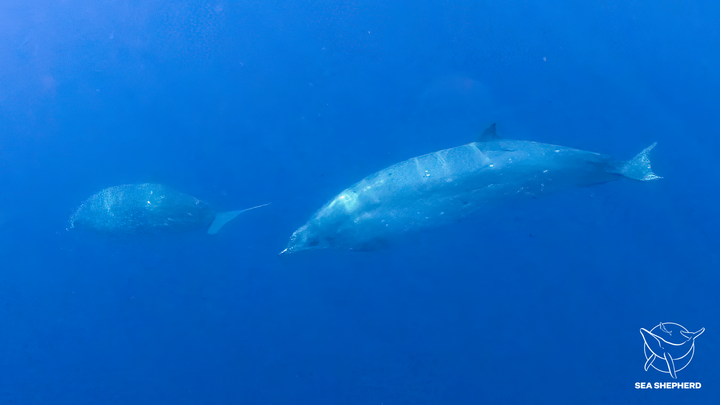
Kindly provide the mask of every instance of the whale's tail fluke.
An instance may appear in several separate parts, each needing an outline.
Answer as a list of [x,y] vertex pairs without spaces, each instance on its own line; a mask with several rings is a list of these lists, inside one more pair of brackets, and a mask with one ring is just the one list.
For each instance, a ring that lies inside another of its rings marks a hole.
[[641,181],[655,180],[663,177],[655,175],[652,171],[649,156],[649,152],[657,145],[657,141],[642,151],[632,159],[621,163],[618,167],[617,172],[622,175],[628,178]]
[[702,334],[705,330],[705,328],[702,328],[696,332],[688,332],[680,331],[680,332],[685,338],[689,340],[693,340]]
[[266,206],[271,203],[266,204],[260,205],[253,207],[237,211],[231,211],[219,213],[216,215],[213,221],[208,229],[207,233],[212,235],[217,233],[223,226],[236,217],[240,214],[247,211]]

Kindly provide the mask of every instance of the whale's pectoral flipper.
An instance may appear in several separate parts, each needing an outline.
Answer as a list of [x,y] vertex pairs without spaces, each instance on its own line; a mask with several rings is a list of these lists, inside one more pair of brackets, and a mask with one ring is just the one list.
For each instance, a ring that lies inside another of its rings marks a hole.
[[680,332],[683,336],[689,340],[693,340],[698,337],[704,332],[705,328],[703,328],[695,332],[688,332],[682,331]]
[[652,352],[651,354],[646,361],[645,365],[644,366],[644,370],[647,371],[652,364],[656,357]]
[[651,163],[649,157],[649,152],[657,145],[657,141],[642,151],[632,159],[621,163],[617,167],[617,173],[631,179],[643,181],[654,180],[663,178],[654,174],[651,168]]
[[207,232],[209,234],[215,234],[227,223],[236,217],[240,214],[244,212],[258,208],[269,205],[269,204],[265,204],[249,208],[237,211],[231,211],[219,213],[216,215]]
[[669,372],[672,378],[675,379],[677,378],[674,361],[670,354],[666,352],[665,355],[665,359],[667,363]]

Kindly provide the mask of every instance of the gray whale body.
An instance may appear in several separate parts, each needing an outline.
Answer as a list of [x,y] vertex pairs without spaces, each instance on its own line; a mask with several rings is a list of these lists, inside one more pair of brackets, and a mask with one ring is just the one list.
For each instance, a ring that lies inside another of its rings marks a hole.
[[218,212],[202,201],[192,196],[182,193],[160,184],[143,183],[122,185],[106,188],[95,194],[82,203],[70,219],[71,228],[78,227],[91,229],[99,232],[115,234],[145,234],[186,231],[208,226],[208,234],[215,234],[221,227],[241,213],[267,204],[238,211]]
[[308,222],[293,233],[287,247],[281,254],[313,249],[331,248],[353,250],[371,250],[404,233],[443,225],[510,200],[533,198],[560,190],[587,186],[627,178],[643,181],[658,179],[651,169],[648,154],[655,143],[629,161],[619,161],[605,155],[561,146],[528,141],[508,140],[497,137],[494,124],[484,132],[479,141],[409,159],[372,174],[338,194],[315,213]]

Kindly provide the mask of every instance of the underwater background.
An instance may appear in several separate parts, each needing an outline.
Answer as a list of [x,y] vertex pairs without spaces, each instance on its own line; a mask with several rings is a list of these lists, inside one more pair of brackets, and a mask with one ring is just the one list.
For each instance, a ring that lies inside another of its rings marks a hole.
[[[241,404],[716,403],[720,398],[719,270],[717,128],[720,87],[720,3],[707,1],[402,1],[35,1],[0,3],[0,404]],[[657,140],[651,156],[658,182],[621,181],[560,193],[406,238],[389,248],[372,252],[312,251],[278,257],[292,233],[332,196],[369,174],[411,157],[471,142],[494,121],[503,137],[557,144],[628,159]],[[162,183],[196,197],[223,211],[273,204],[241,215],[212,237],[200,231],[150,237],[116,238],[70,229],[69,218],[82,201],[105,187],[142,182]],[[696,342],[694,359],[676,380],[703,383],[700,390],[642,390],[634,383],[677,381],[652,369],[645,371],[641,328],[649,329],[661,322],[676,322],[693,331],[707,328]]]

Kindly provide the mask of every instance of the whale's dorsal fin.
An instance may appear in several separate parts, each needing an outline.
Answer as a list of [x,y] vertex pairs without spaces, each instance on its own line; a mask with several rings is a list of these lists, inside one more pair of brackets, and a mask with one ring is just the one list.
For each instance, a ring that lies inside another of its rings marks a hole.
[[497,135],[496,128],[496,124],[494,123],[491,125],[483,131],[483,133],[479,136],[477,141],[480,142],[497,141],[495,140],[503,139]]

